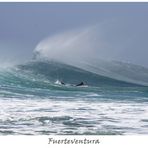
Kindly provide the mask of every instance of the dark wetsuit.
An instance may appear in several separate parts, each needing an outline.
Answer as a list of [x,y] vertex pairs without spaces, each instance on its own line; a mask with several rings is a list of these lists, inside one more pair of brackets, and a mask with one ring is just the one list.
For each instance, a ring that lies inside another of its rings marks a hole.
[[77,86],[83,86],[84,84],[84,82],[82,82],[76,85]]
[[[84,82],[82,82],[76,85],[71,85],[74,86],[83,86],[84,84]],[[65,83],[61,81],[59,82],[63,85],[65,85]]]
[[61,84],[64,85],[65,85],[65,83],[61,81]]

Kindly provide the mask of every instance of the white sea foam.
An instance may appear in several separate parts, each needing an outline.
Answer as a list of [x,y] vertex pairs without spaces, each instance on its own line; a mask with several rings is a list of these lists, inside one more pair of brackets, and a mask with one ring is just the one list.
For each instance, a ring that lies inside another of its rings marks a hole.
[[43,134],[68,134],[68,132],[72,134],[86,134],[84,133],[94,134],[148,134],[147,129],[147,123],[148,110],[147,103],[123,102],[114,102],[106,101],[108,102],[100,101],[92,101],[84,100],[80,99],[80,101],[65,100],[65,101],[61,98],[63,100],[41,99],[32,99],[24,100],[12,98],[8,98],[7,100],[3,100],[1,97],[0,102],[0,109],[1,107],[0,116],[0,125],[3,129],[3,131],[1,127],[1,131],[5,132],[5,134],[9,134],[10,130],[12,133],[10,134],[36,134],[34,135]]

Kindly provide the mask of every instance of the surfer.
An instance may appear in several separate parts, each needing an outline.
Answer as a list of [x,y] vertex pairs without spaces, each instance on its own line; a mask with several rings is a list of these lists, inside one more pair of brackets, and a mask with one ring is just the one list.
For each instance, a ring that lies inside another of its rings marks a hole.
[[[76,85],[71,85],[74,86],[78,86],[76,87],[80,86],[84,86],[85,85],[84,82],[82,82]],[[58,82],[55,83],[57,84],[64,85],[66,84],[62,81],[58,81]]]
[[64,85],[66,84],[62,81],[59,82],[63,85]]
[[77,86],[83,86],[84,84],[84,82],[82,82],[76,85]]

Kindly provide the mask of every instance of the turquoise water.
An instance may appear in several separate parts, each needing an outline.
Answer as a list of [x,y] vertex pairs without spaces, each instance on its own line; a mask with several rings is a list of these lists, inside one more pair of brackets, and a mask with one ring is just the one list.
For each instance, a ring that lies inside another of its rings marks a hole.
[[[108,77],[99,75],[95,73],[71,66],[54,62],[44,61],[36,61],[21,65],[11,68],[3,69],[0,70],[0,135],[53,135],[92,135],[115,135],[144,134],[148,134],[148,87],[139,84],[135,84],[122,80],[118,80]],[[82,81],[84,81],[86,85],[83,87],[76,87],[75,85]],[[65,85],[55,84],[56,80],[63,81],[67,84]]]

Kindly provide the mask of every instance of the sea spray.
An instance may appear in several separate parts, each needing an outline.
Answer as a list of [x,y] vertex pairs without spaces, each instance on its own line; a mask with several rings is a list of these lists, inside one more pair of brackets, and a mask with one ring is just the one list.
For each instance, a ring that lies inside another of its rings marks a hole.
[[118,80],[136,84],[144,85],[148,86],[148,69],[142,66],[130,63],[113,60],[108,60],[108,56],[105,56],[107,51],[109,52],[110,58],[113,58],[114,52],[112,54],[112,51],[117,51],[112,49],[107,45],[109,45],[107,39],[106,42],[102,39],[102,33],[99,29],[103,26],[97,25],[94,26],[90,26],[82,29],[78,29],[67,31],[51,36],[50,37],[43,40],[37,45],[34,51],[34,59],[39,60],[43,60],[54,61],[77,67],[78,68],[88,71],[92,73],[100,75]]

